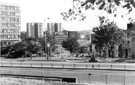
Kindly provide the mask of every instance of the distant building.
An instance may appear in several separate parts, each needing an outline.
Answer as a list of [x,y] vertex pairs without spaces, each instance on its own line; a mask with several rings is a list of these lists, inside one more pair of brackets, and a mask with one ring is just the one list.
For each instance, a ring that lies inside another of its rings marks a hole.
[[56,52],[60,53],[61,58],[64,51],[65,54],[66,53],[70,54],[69,53],[69,52],[65,50],[62,46],[62,42],[68,38],[68,35],[67,35],[62,32],[57,33],[59,34],[55,34],[55,43],[56,41],[55,46],[57,46]]
[[64,29],[62,32],[63,34],[68,35],[68,31]]
[[68,31],[68,38],[74,38],[78,39],[78,35],[77,31]]
[[80,38],[79,36],[80,39],[85,39],[85,34],[80,34]]
[[43,24],[41,23],[27,23],[27,35],[28,37],[37,38],[43,37]]
[[57,33],[62,31],[62,23],[57,23],[53,22],[55,23],[47,23],[47,30],[50,34]]
[[79,43],[81,48],[80,53],[89,53],[90,49],[91,41],[85,40],[78,40],[78,44]]
[[56,45],[61,45],[63,41],[67,39],[68,37],[69,36],[62,33],[60,33],[56,35],[55,36]]
[[0,17],[0,35],[1,45],[4,46],[10,45],[20,41],[20,36],[21,22],[20,7],[19,5],[9,4],[4,3],[0,3],[0,14],[1,12]]
[[74,38],[78,39],[79,37],[79,33],[76,31],[71,31],[63,30],[63,33],[66,35],[68,35],[68,38]]
[[132,57],[133,53],[135,53],[135,25],[133,24],[127,24],[127,30],[123,31],[125,32],[125,38],[122,44],[122,50],[123,56],[127,58],[128,57]]

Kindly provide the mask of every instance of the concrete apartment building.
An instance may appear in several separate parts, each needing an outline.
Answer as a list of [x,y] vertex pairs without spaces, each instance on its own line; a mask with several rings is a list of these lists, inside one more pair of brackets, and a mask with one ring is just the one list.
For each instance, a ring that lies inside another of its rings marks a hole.
[[54,22],[55,23],[47,23],[47,30],[49,33],[50,34],[57,33],[62,31],[62,23],[58,23]]
[[20,37],[21,21],[20,7],[19,5],[11,4],[4,3],[0,3],[0,37],[1,45],[4,46],[10,45],[20,41],[21,40]]
[[27,23],[27,35],[28,37],[37,38],[43,37],[43,24],[41,23]]

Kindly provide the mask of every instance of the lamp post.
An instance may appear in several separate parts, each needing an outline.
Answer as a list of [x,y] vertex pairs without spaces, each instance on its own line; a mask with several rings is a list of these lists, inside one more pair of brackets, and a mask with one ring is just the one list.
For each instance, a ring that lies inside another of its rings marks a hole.
[[50,48],[50,43],[49,42],[47,43],[48,51],[47,60],[49,60]]
[[45,22],[47,19],[51,19],[50,18],[46,18],[45,20],[44,18],[44,27],[45,31],[44,32],[45,41],[44,45],[45,43],[44,54],[46,51],[46,29],[45,25],[46,27]]

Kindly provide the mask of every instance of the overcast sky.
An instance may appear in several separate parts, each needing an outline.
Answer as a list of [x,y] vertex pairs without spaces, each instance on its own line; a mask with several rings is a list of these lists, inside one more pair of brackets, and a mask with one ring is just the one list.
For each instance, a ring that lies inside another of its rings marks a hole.
[[[93,28],[91,27],[97,26],[99,25],[99,21],[97,17],[94,15],[99,11],[92,12],[90,11],[86,14],[88,15],[86,20],[84,21],[78,22],[80,21],[65,22],[63,21],[61,16],[60,13],[66,11],[70,6],[70,1],[72,0],[2,0],[0,1],[4,3],[19,4],[21,8],[21,29],[22,31],[26,31],[26,23],[31,22],[39,22],[44,23],[44,18],[45,20],[48,16],[50,19],[45,21],[47,22],[45,23],[50,22],[62,22],[63,24],[63,28],[67,30],[75,31],[82,30],[90,30]],[[126,19],[122,19],[119,17],[118,17],[114,19],[114,17],[111,18],[115,20],[116,20],[118,24],[118,26],[124,29],[126,29],[126,23],[127,23]]]

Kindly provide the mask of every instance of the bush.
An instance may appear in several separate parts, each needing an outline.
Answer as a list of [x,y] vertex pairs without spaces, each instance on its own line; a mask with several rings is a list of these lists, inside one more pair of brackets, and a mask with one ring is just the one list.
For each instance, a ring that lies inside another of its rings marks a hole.
[[88,61],[91,62],[97,62],[97,60],[93,57]]
[[84,57],[90,58],[91,56],[92,55],[87,55]]

